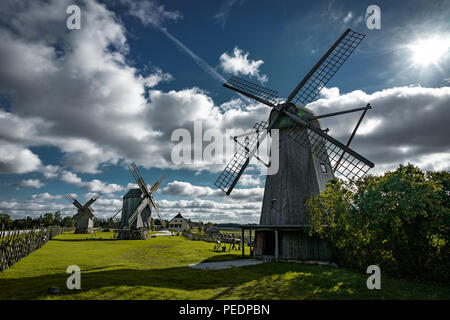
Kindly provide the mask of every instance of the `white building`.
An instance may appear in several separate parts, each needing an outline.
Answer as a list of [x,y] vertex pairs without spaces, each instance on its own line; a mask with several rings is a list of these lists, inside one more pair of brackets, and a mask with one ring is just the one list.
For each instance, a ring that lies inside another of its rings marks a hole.
[[169,223],[169,230],[172,231],[185,231],[189,229],[190,229],[190,221],[182,216],[181,213],[178,213]]

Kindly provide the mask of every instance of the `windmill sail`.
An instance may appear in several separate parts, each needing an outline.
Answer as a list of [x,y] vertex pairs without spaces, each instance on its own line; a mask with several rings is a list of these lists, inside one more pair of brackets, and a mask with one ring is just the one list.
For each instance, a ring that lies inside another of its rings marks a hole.
[[160,213],[159,209],[156,204],[156,203],[153,198],[154,197],[150,197],[150,200],[156,212],[161,224],[164,227],[162,228],[166,228],[166,224]]
[[165,175],[162,175],[152,186],[150,189],[150,193],[153,194],[159,189],[159,188],[167,179]]
[[73,203],[78,209],[82,209],[83,207],[75,198],[70,195],[68,195],[67,194],[66,199],[70,201],[69,202]]
[[131,172],[140,189],[141,189],[144,195],[150,195],[150,193],[146,186],[145,182],[140,174],[140,173],[135,163],[134,162],[129,165],[129,169]]
[[260,102],[269,106],[273,107],[277,104],[278,92],[268,88],[263,87],[246,80],[233,76],[223,86],[249,97]]
[[363,39],[364,39],[365,35],[347,29],[343,34],[329,50],[325,54],[319,61],[297,86],[289,96],[287,102],[291,101],[295,103],[303,106],[313,101],[321,90],[339,69]]
[[[228,195],[229,195],[239,179],[245,169],[249,163],[251,154],[265,136],[268,124],[265,120],[259,123],[256,123],[253,127],[256,133],[247,137],[249,138],[245,141],[244,146],[239,145],[237,150],[233,157],[227,165],[214,184]],[[264,135],[264,136],[260,134],[261,131]]]
[[101,195],[101,193],[98,193],[87,202],[86,203],[84,206],[84,207],[88,207],[94,203]]
[[144,198],[146,199],[143,199],[140,205],[139,205],[131,216],[128,221],[129,226],[131,226],[137,218],[140,213],[142,212],[145,207],[149,205],[149,202],[148,198]]
[[[289,133],[289,137],[300,144],[303,147],[310,150],[316,157],[325,162],[330,162],[332,167],[335,168],[335,172],[348,179],[358,179],[367,173],[370,169],[374,167],[374,164],[348,147],[343,148],[342,144],[336,144],[336,140],[332,138],[323,132],[323,135],[327,136],[331,139],[328,139],[309,128],[304,130],[291,130]],[[295,128],[300,128],[300,125]]]

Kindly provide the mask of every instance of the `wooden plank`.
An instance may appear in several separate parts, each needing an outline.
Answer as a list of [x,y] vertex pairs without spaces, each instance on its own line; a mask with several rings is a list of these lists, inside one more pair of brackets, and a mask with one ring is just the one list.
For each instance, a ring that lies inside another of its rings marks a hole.
[[244,230],[242,227],[241,232],[241,237],[242,241],[241,239],[242,256],[245,256],[245,247],[244,234]]
[[279,241],[278,237],[279,235],[278,230],[275,230],[275,260],[278,261],[279,259]]

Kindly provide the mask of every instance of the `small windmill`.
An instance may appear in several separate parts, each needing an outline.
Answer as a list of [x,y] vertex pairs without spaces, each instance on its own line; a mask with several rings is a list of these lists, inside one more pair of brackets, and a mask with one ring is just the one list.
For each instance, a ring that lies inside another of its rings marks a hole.
[[[261,143],[273,129],[279,129],[279,170],[275,175],[267,175],[260,221],[260,227],[266,226],[265,231],[256,232],[256,253],[281,255],[285,259],[320,259],[327,255],[326,250],[316,248],[323,245],[306,237],[294,228],[303,225],[307,222],[304,203],[309,196],[319,194],[324,188],[326,183],[336,175],[350,179],[358,179],[374,167],[373,163],[349,147],[352,140],[367,110],[371,108],[370,104],[360,108],[320,115],[316,115],[304,106],[313,101],[322,89],[347,59],[365,36],[347,29],[283,102],[278,97],[278,92],[233,76],[224,86],[272,108],[268,121],[263,121],[254,125],[252,132],[232,138],[238,143],[238,150],[214,184],[229,196],[253,156],[262,161],[256,154]],[[328,129],[321,129],[319,119],[358,111],[362,111],[361,116],[346,145],[327,134]],[[279,236],[277,231],[286,230],[289,226],[289,231],[284,232]],[[243,143],[238,140],[245,136]],[[281,240],[278,246],[278,236]]]
[[153,196],[162,184],[166,181],[166,177],[163,175],[153,184],[149,190],[138,169],[134,162],[128,166],[140,189],[132,189],[124,197],[123,207],[122,211],[121,228],[139,229],[140,228],[150,228],[151,208],[153,207],[164,229],[166,226],[165,222],[160,213],[155,200]]
[[93,225],[94,209],[91,208],[91,206],[101,195],[101,193],[98,193],[83,205],[79,201],[69,194],[65,197],[77,208],[77,213],[74,217],[76,230],[75,229],[75,233],[93,233]]

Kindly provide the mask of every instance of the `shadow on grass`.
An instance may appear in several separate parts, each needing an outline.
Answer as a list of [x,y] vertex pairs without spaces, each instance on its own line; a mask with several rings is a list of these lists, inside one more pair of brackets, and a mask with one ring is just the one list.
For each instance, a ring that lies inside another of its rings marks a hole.
[[[450,295],[450,287],[446,286],[439,287],[383,277],[383,290],[368,290],[366,286],[367,275],[343,269],[286,263],[267,262],[262,264],[218,270],[206,270],[194,269],[187,266],[165,268],[139,269],[126,268],[111,270],[111,268],[120,268],[120,265],[101,267],[81,270],[81,290],[74,291],[66,289],[66,282],[69,275],[63,271],[57,274],[48,274],[40,276],[11,279],[0,279],[0,299],[34,299],[46,297],[48,288],[55,286],[60,287],[63,295],[81,294],[74,298],[111,299],[131,298],[146,299],[199,299],[203,298],[216,299],[448,299]],[[223,255],[219,254],[203,261],[208,262],[229,260],[237,257],[229,254]],[[168,290],[161,296],[161,290],[154,290],[144,287],[179,290],[175,292]],[[208,292],[197,290],[213,290]]]
[[[245,259],[249,259],[252,258],[247,255],[248,256],[243,256],[239,254],[240,255],[229,253],[222,253],[224,254],[219,254],[208,258],[202,261],[201,263],[214,262],[226,261],[235,260]],[[209,252],[214,252],[214,250],[212,250]]]
[[70,242],[77,242],[94,241],[120,241],[117,239],[104,239],[94,238],[76,239],[56,239],[54,238],[50,240],[53,241]]
[[[0,299],[35,299],[47,295],[48,288],[55,286],[60,287],[63,294],[81,293],[107,287],[154,287],[188,291],[183,294],[188,296],[196,290],[217,289],[217,293],[209,296],[213,299],[222,299],[231,297],[241,299],[282,299],[317,298],[330,298],[329,293],[337,290],[341,290],[343,278],[348,277],[339,271],[320,267],[315,267],[270,262],[262,264],[243,267],[218,270],[201,270],[188,267],[180,267],[140,270],[133,269],[101,270],[105,268],[97,268],[81,271],[82,291],[76,292],[66,289],[66,281],[69,274],[63,273],[16,279],[0,279]],[[344,281],[348,284],[360,283],[365,287],[364,275],[356,274]],[[346,291],[340,298],[351,297],[351,291]],[[285,273],[296,272],[286,278]],[[217,258],[204,261],[218,261]],[[114,294],[114,288],[107,292]],[[120,299],[120,294],[117,294],[116,298]],[[132,289],[127,289],[130,293]]]

